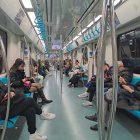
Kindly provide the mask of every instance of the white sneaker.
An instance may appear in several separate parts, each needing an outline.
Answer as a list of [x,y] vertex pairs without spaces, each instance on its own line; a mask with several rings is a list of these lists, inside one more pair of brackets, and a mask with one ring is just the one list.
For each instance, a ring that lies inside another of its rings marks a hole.
[[88,97],[89,94],[87,93],[89,92],[85,92],[77,96],[80,98],[84,98]]
[[86,101],[82,104],[84,107],[92,107],[93,106],[92,102]]
[[55,118],[57,116],[55,114],[51,113],[42,112],[42,114],[40,116],[41,119],[44,120],[51,120]]
[[35,133],[30,135],[29,140],[47,140],[47,137],[46,136],[42,136],[40,133],[36,131]]
[[47,75],[52,76],[52,74],[50,73]]

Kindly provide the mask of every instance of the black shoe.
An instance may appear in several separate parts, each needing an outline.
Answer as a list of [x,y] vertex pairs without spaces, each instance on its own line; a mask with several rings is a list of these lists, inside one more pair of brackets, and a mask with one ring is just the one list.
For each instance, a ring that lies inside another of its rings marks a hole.
[[42,106],[42,102],[38,102],[37,104],[38,104],[41,109]]
[[71,82],[69,85],[68,83],[68,87],[72,87],[72,86]]
[[48,104],[54,102],[51,100],[43,100],[42,103],[42,105]]
[[74,87],[78,87],[78,84],[74,84]]
[[85,118],[92,121],[97,122],[97,115],[95,114],[96,115],[89,116],[85,116]]
[[[90,129],[94,131],[98,131],[98,124],[95,125],[90,127]],[[105,125],[105,130],[107,130],[107,127]]]

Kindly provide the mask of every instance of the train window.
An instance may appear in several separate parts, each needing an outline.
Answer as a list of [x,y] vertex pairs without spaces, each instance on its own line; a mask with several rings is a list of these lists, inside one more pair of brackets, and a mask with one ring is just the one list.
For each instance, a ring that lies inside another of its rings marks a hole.
[[83,57],[82,61],[83,59],[83,63],[84,65],[84,60],[88,60],[88,50],[86,46],[83,48],[82,49],[82,59]]
[[130,32],[125,33],[119,36],[118,37],[118,59],[123,61],[124,65],[128,67],[130,67],[137,71],[139,71],[140,67],[140,29],[135,29],[137,30],[134,30]]
[[[6,52],[7,54],[7,33],[4,31],[0,29],[0,35],[2,39]],[[5,66],[2,59],[2,51],[0,49],[0,74],[5,72]]]

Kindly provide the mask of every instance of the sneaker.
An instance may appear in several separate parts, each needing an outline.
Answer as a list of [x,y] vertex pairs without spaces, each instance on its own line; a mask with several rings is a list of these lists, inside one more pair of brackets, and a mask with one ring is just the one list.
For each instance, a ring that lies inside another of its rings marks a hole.
[[82,104],[84,107],[92,107],[93,106],[92,102],[86,101]]
[[86,92],[83,93],[77,96],[80,98],[84,98],[88,97],[88,93]]
[[57,116],[55,114],[51,113],[42,112],[42,114],[40,116],[41,119],[44,120],[51,120],[55,118]]
[[42,136],[40,133],[36,131],[35,133],[30,135],[29,140],[47,140],[47,137],[46,136]]
[[82,100],[88,101],[90,99],[87,97],[83,97],[85,98],[79,98]]
[[92,121],[97,122],[97,115],[95,114],[96,115],[89,116],[85,116],[85,118]]
[[52,76],[51,72],[50,74],[49,72],[48,76]]

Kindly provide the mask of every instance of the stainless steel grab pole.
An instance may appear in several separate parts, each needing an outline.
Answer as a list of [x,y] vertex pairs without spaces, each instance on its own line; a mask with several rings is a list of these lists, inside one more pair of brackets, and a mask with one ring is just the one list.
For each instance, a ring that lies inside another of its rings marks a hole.
[[109,123],[107,124],[109,124],[107,134],[107,140],[111,140],[112,132],[113,124],[116,110],[117,104],[117,99],[118,83],[118,73],[117,58],[117,52],[116,37],[115,24],[114,9],[114,0],[110,0],[109,2],[109,6],[110,10],[109,9],[110,16],[111,26],[110,24],[111,28],[111,36],[112,52],[113,68],[113,86],[112,99],[112,103],[110,113]]
[[56,70],[56,79],[57,77],[57,72],[58,66],[58,62],[57,61],[59,60],[56,60],[55,64]]
[[0,46],[2,53],[3,60],[5,65],[7,75],[8,83],[7,82],[8,90],[8,95],[7,108],[5,121],[2,133],[1,138],[1,140],[4,140],[4,138],[6,130],[8,120],[10,107],[10,76],[8,64],[6,54],[5,48],[1,37],[0,35]]
[[62,90],[63,78],[63,45],[62,34],[60,37],[61,43],[60,56],[60,75],[61,89],[61,94],[62,96],[62,92],[63,88]]
[[98,108],[97,107],[98,125],[99,139],[101,140],[105,140],[105,120],[104,115],[105,117],[104,112],[104,71],[105,57],[105,53],[106,49],[105,45],[106,41],[105,39],[107,30],[107,6],[108,0],[104,0],[102,1],[103,3],[102,15],[101,26],[101,31],[100,40],[99,44],[100,42],[98,53],[98,58],[97,75],[97,89],[96,93],[97,91],[98,101],[97,106]]

